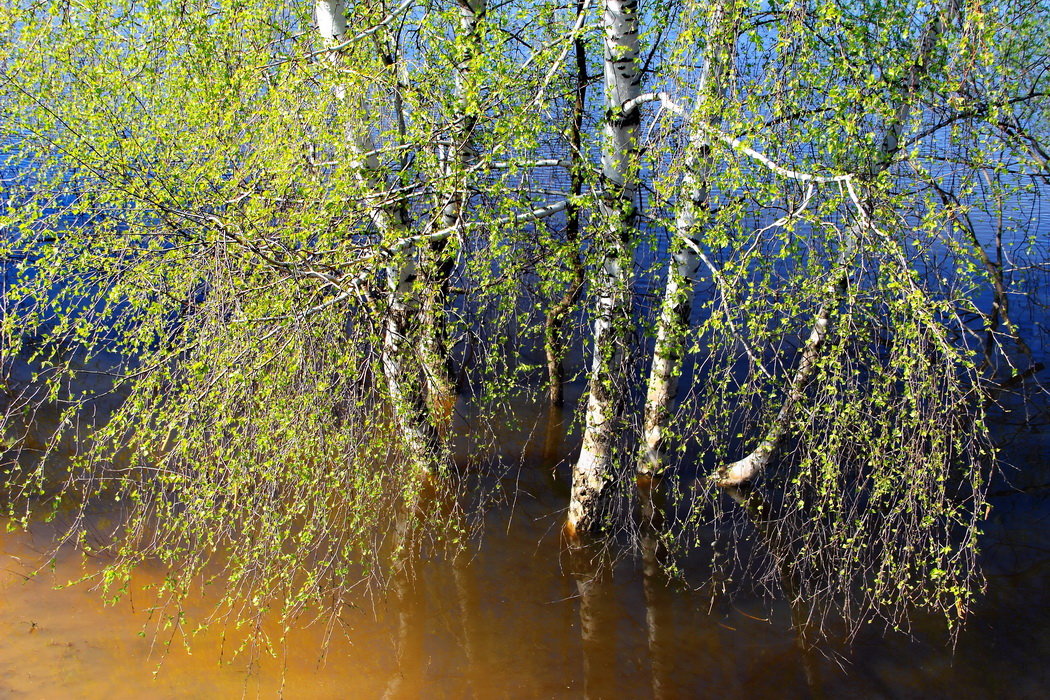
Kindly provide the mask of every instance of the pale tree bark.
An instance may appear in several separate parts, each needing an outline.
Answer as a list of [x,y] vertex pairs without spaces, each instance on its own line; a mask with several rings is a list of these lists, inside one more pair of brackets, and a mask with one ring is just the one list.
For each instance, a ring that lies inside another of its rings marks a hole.
[[[409,241],[392,258],[386,269],[387,283],[387,312],[385,316],[381,350],[381,363],[396,425],[401,433],[406,453],[420,476],[432,476],[439,467],[441,457],[440,440],[430,416],[420,371],[413,360],[417,344],[419,305],[416,289],[417,265],[417,246],[412,240],[408,214],[403,200],[383,198],[385,203],[370,207],[369,216],[385,240]],[[357,180],[372,192],[384,192],[389,189],[381,174],[375,147],[367,124],[354,126],[348,136],[352,147],[359,159],[355,168]],[[340,0],[321,0],[315,5],[320,34],[328,46],[335,47],[345,35],[347,27],[344,3]],[[336,94],[344,108],[359,109],[362,114],[367,112],[362,105],[350,105],[345,89],[339,87]],[[334,63],[339,63],[338,53],[334,49],[328,58]]]
[[[479,117],[470,85],[475,61],[482,52],[482,26],[487,10],[487,0],[457,0],[460,14],[455,72],[455,109],[449,121],[449,143],[438,146],[442,165],[442,184],[437,193],[439,213],[435,220],[441,229],[458,230],[462,228],[464,212],[469,196],[468,169],[475,158],[473,136]],[[450,245],[451,235],[433,240],[425,252],[422,350],[432,406],[450,405],[457,388],[451,354],[448,319],[451,280],[455,270],[456,260],[454,246]]]
[[639,109],[624,110],[622,106],[639,95],[642,76],[639,55],[639,2],[635,0],[606,0],[604,7],[605,46],[604,65],[605,100],[604,151],[602,159],[603,185],[599,203],[601,226],[597,242],[603,259],[594,284],[597,300],[594,316],[593,355],[581,453],[573,469],[573,480],[567,524],[571,532],[600,530],[612,502],[618,455],[616,449],[626,385],[623,355],[629,332],[633,251],[636,236]]
[[615,597],[611,584],[612,564],[602,543],[573,537],[569,547],[571,574],[576,584],[579,604],[580,630],[583,653],[584,689],[583,698],[612,698],[617,696],[616,675],[609,667],[610,659],[615,659],[616,641],[616,615],[612,607]]
[[663,530],[663,493],[659,488],[653,489],[653,484],[639,483],[639,491],[642,513],[642,521],[639,534],[643,568],[643,589],[645,598],[647,641],[651,670],[651,685],[654,697],[658,700],[673,696],[674,622],[672,603],[674,596],[664,565],[666,554],[661,538]]
[[[668,433],[677,397],[698,272],[702,263],[700,254],[703,229],[707,224],[710,190],[707,178],[714,165],[709,131],[700,127],[699,115],[694,114],[684,166],[682,195],[677,206],[675,229],[670,242],[671,259],[668,268],[664,292],[657,323],[653,360],[648,380],[643,427],[643,440],[637,466],[637,476],[649,482],[649,488],[660,488],[657,482],[668,463]],[[716,129],[721,121],[719,114],[728,76],[732,70],[735,57],[736,30],[732,19],[721,4],[713,10],[708,23],[708,40],[697,98],[697,105],[706,105],[707,113],[717,115],[705,121]]]
[[[716,470],[715,479],[723,487],[747,485],[763,473],[788,433],[795,410],[805,395],[806,387],[816,373],[821,350],[827,337],[832,310],[838,306],[847,289],[851,258],[856,251],[862,236],[872,227],[870,203],[859,201],[851,188],[858,211],[858,219],[846,241],[842,254],[834,269],[829,287],[830,299],[818,310],[810,333],[802,349],[802,356],[789,382],[788,389],[778,412],[754,449],[741,459]],[[961,11],[960,0],[946,0],[944,8],[930,19],[921,35],[915,59],[904,82],[902,93],[886,126],[881,144],[868,170],[868,175],[872,176],[890,167],[901,143],[902,134],[910,121],[931,62],[942,59],[943,51],[938,51],[944,34],[957,22]]]
[[[583,190],[583,170],[584,160],[582,148],[583,121],[586,105],[588,79],[586,50],[582,36],[576,30],[573,40],[576,66],[574,95],[569,132],[569,144],[571,152],[570,188],[569,205],[566,211],[566,239],[571,257],[572,277],[564,294],[548,313],[545,328],[545,348],[547,364],[549,400],[553,407],[561,407],[564,403],[565,371],[564,366],[565,344],[563,331],[566,318],[577,302],[584,288],[585,269],[580,248],[580,232],[581,214],[578,202]],[[582,26],[582,14],[586,11],[584,0],[576,0],[576,26]]]

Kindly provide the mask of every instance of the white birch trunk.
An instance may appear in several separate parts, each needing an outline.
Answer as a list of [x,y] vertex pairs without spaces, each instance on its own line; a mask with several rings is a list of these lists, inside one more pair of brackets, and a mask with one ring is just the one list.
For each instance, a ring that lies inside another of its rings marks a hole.
[[[381,348],[381,362],[396,426],[400,431],[408,457],[421,475],[432,476],[439,461],[440,441],[430,417],[418,368],[413,361],[416,349],[413,337],[417,331],[419,307],[416,291],[417,263],[417,246],[413,243],[406,246],[396,255],[387,268],[388,291],[387,300],[388,305]],[[349,136],[351,146],[360,159],[355,169],[357,179],[375,193],[388,188],[379,172],[380,166],[368,127],[364,125],[355,129]],[[369,214],[382,236],[388,240],[404,240],[412,238],[407,215],[402,202],[396,201],[371,208]],[[319,30],[327,45],[334,46],[345,35],[347,27],[343,0],[319,0],[315,6]],[[348,102],[345,89],[339,87],[336,94],[345,107]],[[333,53],[329,58],[334,63],[338,63],[338,56]]]
[[606,0],[604,17],[605,35],[604,77],[606,115],[604,129],[605,147],[602,160],[604,187],[599,205],[603,228],[599,241],[604,257],[595,285],[598,298],[595,311],[593,349],[594,357],[589,379],[589,393],[581,452],[573,470],[573,481],[567,526],[572,531],[600,529],[611,501],[617,461],[616,446],[626,384],[622,363],[623,348],[627,340],[630,317],[632,261],[635,236],[639,129],[639,112],[636,107],[625,113],[620,105],[640,95],[641,73],[637,0]]
[[[708,173],[713,165],[709,135],[697,124],[692,124],[683,178],[684,195],[678,203],[674,233],[670,242],[671,256],[657,325],[653,360],[648,381],[643,427],[643,440],[637,467],[638,477],[659,478],[668,463],[667,448],[668,432],[677,397],[684,355],[685,339],[693,306],[697,276],[701,261],[697,251],[701,249],[701,229],[706,223],[709,196]],[[710,42],[705,58],[697,101],[714,100],[716,110],[725,90],[726,76],[731,72],[735,54],[736,30],[722,26],[726,17],[720,6],[713,12],[708,29]],[[720,119],[710,120],[711,125],[717,127]]]

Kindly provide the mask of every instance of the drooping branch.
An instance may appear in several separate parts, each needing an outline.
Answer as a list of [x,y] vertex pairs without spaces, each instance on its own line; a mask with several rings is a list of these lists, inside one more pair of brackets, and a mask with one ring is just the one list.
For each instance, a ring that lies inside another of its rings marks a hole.
[[[721,487],[735,487],[750,483],[765,471],[772,457],[787,435],[797,406],[805,396],[806,387],[816,374],[821,350],[827,336],[832,309],[838,306],[847,288],[850,271],[850,259],[858,248],[861,235],[869,230],[882,234],[874,225],[869,210],[858,194],[852,177],[844,177],[839,180],[846,190],[858,213],[858,220],[850,231],[829,285],[829,297],[819,309],[779,410],[754,449],[740,460],[718,468],[712,477]],[[902,132],[909,119],[921,86],[921,80],[926,74],[943,32],[953,24],[959,11],[958,0],[948,0],[945,14],[938,13],[930,20],[922,36],[915,60],[910,70],[904,95],[899,101],[887,126],[874,163],[868,173],[869,177],[890,167],[899,145]]]

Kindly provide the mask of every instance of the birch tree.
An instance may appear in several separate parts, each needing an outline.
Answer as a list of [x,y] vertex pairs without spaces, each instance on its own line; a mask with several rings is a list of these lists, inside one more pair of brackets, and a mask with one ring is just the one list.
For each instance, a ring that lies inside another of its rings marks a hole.
[[571,531],[600,529],[612,501],[621,456],[618,452],[624,396],[627,387],[622,355],[630,324],[633,253],[637,238],[638,149],[640,116],[637,109],[624,110],[624,105],[639,95],[642,78],[639,35],[639,3],[635,0],[607,0],[604,4],[605,51],[603,60],[605,118],[603,123],[602,190],[598,199],[601,227],[598,242],[601,260],[595,285],[594,335],[592,343],[593,361],[589,376],[585,426],[580,455],[573,469],[571,498],[567,523]]
[[[129,511],[107,580],[117,586],[129,567],[153,557],[172,568],[171,593],[182,591],[221,551],[231,593],[294,613],[317,601],[340,599],[362,575],[381,577],[383,543],[403,539],[395,512],[406,504],[495,502],[503,465],[480,449],[530,401],[563,402],[562,387],[578,369],[561,363],[580,350],[587,397],[574,411],[581,439],[550,440],[572,471],[566,518],[570,533],[615,538],[632,527],[631,498],[643,499],[642,550],[649,571],[661,550],[714,549],[737,553],[717,574],[745,586],[790,579],[781,592],[859,623],[879,617],[899,626],[916,606],[942,611],[957,624],[978,590],[977,544],[993,450],[987,422],[988,386],[1037,378],[1037,347],[1016,320],[1017,284],[1044,243],[1005,223],[991,242],[978,229],[1046,183],[1048,65],[1044,7],[1019,0],[994,6],[953,0],[858,6],[827,0],[773,6],[742,2],[645,3],[640,0],[385,2],[68,3],[61,11],[11,0],[0,7],[0,132],[19,157],[18,176],[4,182],[3,259],[4,483],[20,516],[69,499],[119,498]],[[452,542],[470,527],[449,507],[424,509],[422,525]],[[31,416],[52,406],[61,419],[38,461],[31,459]],[[100,397],[71,388],[86,372],[104,372],[117,408],[102,415]],[[757,500],[726,501],[729,485],[759,491],[768,513],[752,519]],[[74,461],[50,472],[63,436],[81,444]],[[769,548],[747,541],[759,522]],[[588,72],[601,64],[600,89]]]

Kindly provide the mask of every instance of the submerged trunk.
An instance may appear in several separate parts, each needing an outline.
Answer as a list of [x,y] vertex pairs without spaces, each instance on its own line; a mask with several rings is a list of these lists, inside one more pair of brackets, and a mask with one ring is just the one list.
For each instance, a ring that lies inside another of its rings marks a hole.
[[597,531],[603,526],[612,502],[615,476],[621,456],[616,453],[624,396],[627,390],[622,351],[629,337],[632,274],[637,212],[636,208],[639,126],[639,112],[636,107],[625,112],[620,105],[640,95],[638,0],[605,0],[605,55],[604,60],[606,117],[604,126],[603,187],[599,203],[601,226],[596,243],[603,258],[594,283],[597,300],[594,316],[593,357],[581,452],[573,470],[573,483],[567,524],[570,531]]

